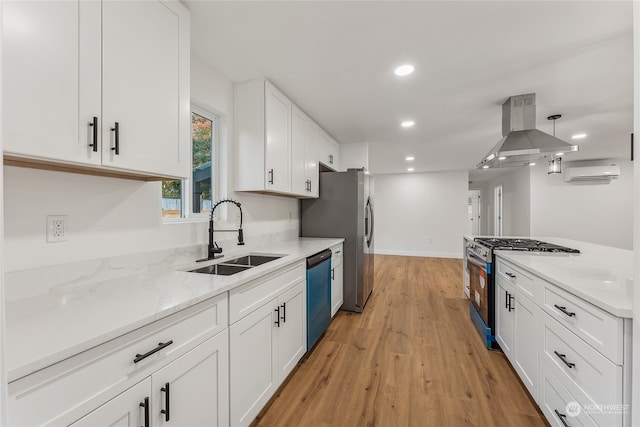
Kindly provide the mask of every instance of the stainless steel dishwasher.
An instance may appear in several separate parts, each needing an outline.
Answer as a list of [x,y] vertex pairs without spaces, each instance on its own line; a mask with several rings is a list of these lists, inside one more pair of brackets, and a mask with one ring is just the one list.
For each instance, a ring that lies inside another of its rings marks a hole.
[[332,251],[328,249],[307,258],[307,352],[313,347],[328,326],[331,320],[331,259]]

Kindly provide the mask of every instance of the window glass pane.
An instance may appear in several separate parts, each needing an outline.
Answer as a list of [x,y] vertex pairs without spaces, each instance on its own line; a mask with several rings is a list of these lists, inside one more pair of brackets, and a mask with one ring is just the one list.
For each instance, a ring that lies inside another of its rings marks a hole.
[[212,173],[213,147],[215,131],[213,120],[204,117],[192,112],[192,147],[193,151],[192,158],[192,197],[193,213],[207,213],[211,211],[213,197],[212,184]]
[[167,180],[162,182],[162,216],[171,218],[174,217],[178,218],[182,217],[182,180]]

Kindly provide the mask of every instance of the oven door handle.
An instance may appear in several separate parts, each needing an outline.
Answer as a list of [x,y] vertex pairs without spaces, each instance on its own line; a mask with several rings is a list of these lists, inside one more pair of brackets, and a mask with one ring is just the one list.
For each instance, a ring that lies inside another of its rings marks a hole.
[[472,253],[468,253],[467,260],[469,262],[485,270],[487,270],[487,263],[480,259]]

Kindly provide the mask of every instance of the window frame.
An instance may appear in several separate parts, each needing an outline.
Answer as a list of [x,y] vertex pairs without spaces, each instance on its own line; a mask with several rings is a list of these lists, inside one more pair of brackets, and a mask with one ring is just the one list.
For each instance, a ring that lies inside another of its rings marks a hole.
[[[212,167],[211,182],[212,194],[213,198],[212,203],[217,199],[220,191],[218,174],[220,165],[220,115],[197,105],[192,104],[190,108],[190,116],[196,114],[212,122],[212,157],[211,161]],[[193,213],[193,174],[191,177],[186,179],[181,180],[181,190],[182,217],[166,217],[162,216],[163,222],[169,224],[174,223],[205,222],[209,220],[210,213]],[[190,126],[190,154],[189,158],[190,170],[193,171],[193,150],[192,129]]]

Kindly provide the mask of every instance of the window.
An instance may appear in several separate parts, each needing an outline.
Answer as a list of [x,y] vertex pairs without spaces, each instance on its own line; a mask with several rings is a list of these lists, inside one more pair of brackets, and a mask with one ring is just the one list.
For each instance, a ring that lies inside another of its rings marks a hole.
[[192,169],[191,179],[185,180],[167,180],[162,182],[162,215],[166,218],[184,218],[201,214],[206,214],[210,212],[215,195],[214,175],[215,176],[217,154],[216,150],[217,130],[217,116],[193,107],[191,117]]

